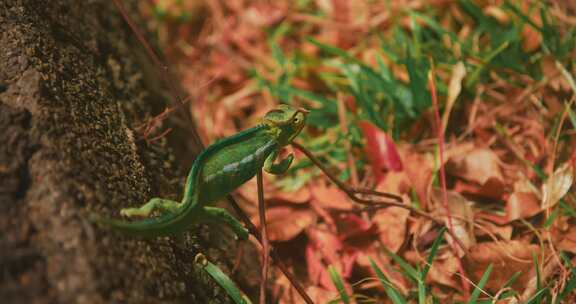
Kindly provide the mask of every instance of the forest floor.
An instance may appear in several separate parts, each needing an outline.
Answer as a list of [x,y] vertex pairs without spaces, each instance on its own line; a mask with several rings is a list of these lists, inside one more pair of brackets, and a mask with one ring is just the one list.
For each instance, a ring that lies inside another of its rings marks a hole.
[[[401,208],[386,208],[371,212],[357,212],[353,202],[298,152],[293,166],[285,176],[264,178],[269,236],[315,301],[322,304],[333,300],[364,303],[423,301],[483,301],[489,304],[499,300],[541,303],[572,302],[576,285],[576,197],[571,190],[576,162],[574,101],[576,97],[576,6],[568,1],[442,1],[404,0],[390,1],[160,1],[142,6],[140,11],[157,34],[171,69],[177,73],[190,101],[176,110],[190,110],[205,144],[258,124],[263,115],[280,102],[309,108],[308,126],[297,139],[349,184],[402,195],[404,201],[441,220],[460,240],[456,243],[437,223]],[[236,191],[244,209],[257,222],[257,193],[255,179]],[[284,277],[275,272],[273,289],[279,303],[300,303],[300,299]]]

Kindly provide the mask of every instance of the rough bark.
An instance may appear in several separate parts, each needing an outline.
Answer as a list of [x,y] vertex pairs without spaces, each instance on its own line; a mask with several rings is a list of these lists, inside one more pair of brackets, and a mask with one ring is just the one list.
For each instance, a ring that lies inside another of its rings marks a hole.
[[226,296],[200,271],[193,267],[194,254],[200,249],[212,259],[229,261],[219,265],[227,269],[233,259],[220,248],[229,242],[221,239],[214,245],[212,232],[205,231],[197,236],[188,236],[184,245],[175,245],[172,239],[137,240],[104,231],[87,220],[88,211],[117,217],[119,208],[139,205],[154,196],[179,198],[184,170],[177,170],[173,153],[165,139],[150,146],[140,139],[135,129],[163,109],[165,99],[158,90],[159,76],[145,71],[154,71],[144,53],[110,1],[64,1],[0,0],[0,272],[0,298],[3,303],[39,303],[180,302],[193,303],[226,302]]

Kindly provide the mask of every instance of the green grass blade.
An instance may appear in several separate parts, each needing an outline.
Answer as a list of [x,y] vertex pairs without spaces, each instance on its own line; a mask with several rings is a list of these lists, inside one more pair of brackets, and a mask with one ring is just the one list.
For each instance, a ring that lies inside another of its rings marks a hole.
[[569,257],[568,258],[564,252],[561,252],[560,255],[566,265],[570,270],[571,274],[570,274],[569,278],[564,286],[563,290],[561,291],[556,299],[555,303],[561,303],[564,298],[565,298],[572,293],[572,292],[576,287],[576,268],[573,267]]
[[522,271],[517,271],[511,276],[503,286],[503,288],[506,288],[511,287],[518,278],[522,273]]
[[405,304],[406,302],[402,295],[393,285],[386,277],[382,271],[370,257],[369,260],[372,268],[376,274],[387,295],[394,304]]
[[386,249],[385,250],[386,254],[392,258],[402,269],[405,274],[408,275],[408,278],[416,282],[420,279],[419,273],[417,269],[416,269],[397,255]]
[[485,271],[483,275],[478,284],[472,293],[468,302],[468,303],[472,304],[477,303],[478,298],[481,292],[488,280],[493,268],[493,264],[490,264]]
[[526,303],[527,304],[535,304],[546,303],[542,301],[542,297],[546,295],[549,291],[549,289],[547,288],[541,288],[543,289],[539,289]]
[[421,275],[422,275],[421,279],[424,280],[432,265],[435,256],[436,256],[439,246],[443,240],[443,237],[447,227],[443,227],[440,231],[433,244],[432,245],[429,256],[428,255],[427,263],[423,268]]
[[206,259],[203,255],[198,254],[195,259],[196,263],[202,267],[225,291],[236,304],[252,304],[247,298],[243,297],[242,293],[231,279],[215,265]]
[[340,275],[334,266],[330,265],[328,268],[328,271],[332,280],[332,281],[337,289],[341,299],[343,303],[348,304],[350,303],[350,298],[346,291],[343,281]]

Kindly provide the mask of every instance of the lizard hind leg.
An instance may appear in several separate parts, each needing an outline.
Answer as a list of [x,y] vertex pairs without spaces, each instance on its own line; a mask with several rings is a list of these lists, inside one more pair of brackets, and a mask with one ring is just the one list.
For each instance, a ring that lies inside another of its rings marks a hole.
[[125,208],[120,210],[121,216],[132,217],[147,217],[155,210],[159,210],[162,214],[169,213],[173,213],[177,211],[180,206],[180,203],[175,201],[165,199],[157,198],[153,198],[145,204],[138,208]]
[[220,224],[224,224],[231,228],[236,235],[240,240],[245,240],[249,238],[249,233],[247,229],[227,211],[221,208],[206,206],[202,208],[201,215],[197,217],[199,218],[199,222],[206,223]]

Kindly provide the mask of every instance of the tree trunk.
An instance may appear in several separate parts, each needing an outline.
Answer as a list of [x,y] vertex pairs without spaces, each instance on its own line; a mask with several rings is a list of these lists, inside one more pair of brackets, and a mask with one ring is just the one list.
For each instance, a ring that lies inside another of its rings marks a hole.
[[[89,211],[118,218],[118,209],[129,206],[138,206],[154,196],[179,199],[186,170],[177,170],[174,154],[166,138],[148,145],[136,130],[155,114],[162,111],[167,99],[158,88],[160,78],[129,29],[110,1],[18,0],[3,0],[0,4],[0,268],[1,272],[0,295],[2,303],[98,303],[121,302],[139,303],[158,302],[214,303],[227,302],[227,296],[201,271],[193,266],[195,252],[202,251],[213,261],[227,261],[217,264],[227,270],[230,266],[234,250],[220,248],[235,245],[229,239],[213,237],[223,233],[206,229],[194,237],[188,236],[184,244],[175,244],[172,239],[140,240],[115,234],[93,225],[87,218]],[[166,130],[171,122],[165,121],[162,127]],[[170,140],[178,142],[178,135]]]

